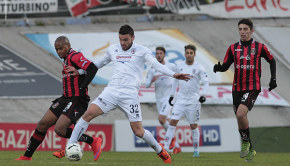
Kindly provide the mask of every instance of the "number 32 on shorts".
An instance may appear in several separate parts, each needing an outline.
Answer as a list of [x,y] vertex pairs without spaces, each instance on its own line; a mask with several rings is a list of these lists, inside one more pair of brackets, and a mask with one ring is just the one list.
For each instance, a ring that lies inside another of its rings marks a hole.
[[131,107],[130,112],[131,113],[136,113],[134,114],[139,113],[139,108],[138,104],[130,104],[130,109]]

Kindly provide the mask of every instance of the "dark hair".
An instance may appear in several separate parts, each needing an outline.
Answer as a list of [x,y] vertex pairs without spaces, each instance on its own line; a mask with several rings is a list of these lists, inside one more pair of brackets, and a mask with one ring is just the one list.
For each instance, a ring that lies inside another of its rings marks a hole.
[[194,51],[195,52],[196,51],[196,47],[194,45],[190,44],[188,46],[187,44],[184,48],[186,49],[184,50],[189,49],[190,49]]
[[161,46],[157,47],[156,46],[156,51],[159,50],[163,51],[165,55],[166,51],[165,48]]
[[119,30],[119,34],[124,35],[129,34],[131,37],[134,36],[134,31],[129,25],[125,24],[126,25],[121,26]]
[[251,31],[253,28],[253,24],[252,20],[248,19],[249,18],[245,18],[240,20],[239,19],[238,26],[241,24],[245,24],[249,26]]

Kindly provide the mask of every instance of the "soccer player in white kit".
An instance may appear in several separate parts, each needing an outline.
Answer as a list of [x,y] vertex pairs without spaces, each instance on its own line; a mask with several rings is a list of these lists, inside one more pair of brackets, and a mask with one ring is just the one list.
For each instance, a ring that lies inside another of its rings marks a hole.
[[[155,87],[156,106],[159,114],[158,119],[161,124],[164,128],[166,132],[169,124],[170,116],[170,114],[172,107],[168,101],[168,97],[170,96],[172,87],[173,79],[172,77],[165,75],[162,73],[158,71],[153,68],[150,68],[147,75],[145,86],[148,88],[154,83]],[[158,46],[160,47],[156,47],[156,58],[158,62],[164,65],[173,71],[176,71],[176,65],[173,63],[165,63],[165,59],[164,61],[166,51],[164,47]],[[175,137],[174,137],[171,142],[169,149],[175,148],[173,150],[174,155],[175,154],[181,152],[181,149],[177,141],[175,141]]]
[[[154,68],[165,74],[178,79],[187,80],[189,79],[188,74],[175,73],[157,61],[152,54],[152,52],[147,48],[134,42],[134,30],[128,25],[122,25],[119,30],[119,39],[120,43],[110,46],[107,50],[106,54],[99,60],[94,62],[94,63],[99,69],[112,61],[113,71],[112,77],[107,86],[97,98],[92,102],[87,110],[77,123],[67,145],[74,143],[76,143],[80,135],[86,131],[90,121],[97,116],[108,113],[115,108],[118,108],[125,112],[129,120],[132,130],[136,136],[142,139],[153,148],[161,159],[166,163],[171,163],[171,158],[167,151],[157,142],[151,133],[142,127],[142,116],[138,93],[141,83],[142,74],[145,62]],[[94,155],[94,160],[97,161],[101,153],[101,144],[99,147],[100,152]]]
[[[206,72],[202,65],[198,63],[194,60],[196,49],[195,45],[185,45],[185,53],[186,61],[181,63],[177,65],[177,72],[184,72],[190,74],[191,79],[187,81],[180,80],[175,80],[173,84],[172,89],[171,95],[168,102],[172,105],[173,96],[179,83],[179,90],[177,94],[175,103],[173,107],[170,123],[167,130],[166,134],[166,138],[164,146],[165,149],[168,150],[171,141],[174,136],[175,131],[178,121],[185,115],[187,120],[189,123],[192,130],[193,146],[194,150],[193,157],[199,157],[199,139],[200,135],[199,131],[198,124],[200,117],[201,103],[205,102],[206,98],[205,97],[209,84]],[[201,81],[203,84],[203,90],[200,94],[200,85]]]

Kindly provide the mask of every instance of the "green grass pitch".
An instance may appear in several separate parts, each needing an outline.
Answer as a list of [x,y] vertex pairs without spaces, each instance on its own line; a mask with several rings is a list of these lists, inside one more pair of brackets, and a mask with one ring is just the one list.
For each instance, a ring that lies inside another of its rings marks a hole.
[[[23,151],[0,151],[0,165],[3,166],[72,166],[76,165],[79,166],[86,165],[109,166],[154,166],[165,165],[159,157],[155,153],[151,152],[102,152],[100,159],[96,162],[93,161],[93,156],[92,152],[86,151],[82,159],[76,162],[70,161],[66,158],[58,159],[52,156],[52,152],[37,151],[34,155],[32,161],[14,161],[13,159],[20,157],[20,154],[23,154]],[[201,158],[193,158],[191,153],[182,152],[172,156],[172,163],[169,165],[180,166],[285,166],[290,165],[290,153],[277,153],[257,152],[257,155],[252,162],[245,162],[244,159],[239,158],[239,153],[236,152],[232,153],[200,153]]]

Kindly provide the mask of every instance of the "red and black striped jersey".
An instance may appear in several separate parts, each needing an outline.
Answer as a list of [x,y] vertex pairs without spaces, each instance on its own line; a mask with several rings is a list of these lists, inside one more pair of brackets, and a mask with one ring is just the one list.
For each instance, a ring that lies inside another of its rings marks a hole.
[[[85,79],[86,75],[87,74],[81,75],[73,76],[66,72],[65,69],[66,66],[72,66],[77,69],[81,69],[86,70],[87,68],[92,62],[91,62],[84,57],[83,54],[72,49],[71,48],[69,54],[64,60],[63,65],[63,69],[62,73],[63,77],[63,95],[67,97],[68,97],[80,96],[80,92],[79,89]],[[87,86],[86,88],[86,93],[88,96]]]
[[228,49],[225,56],[224,61],[223,61],[227,68],[234,62],[234,66],[235,70],[232,90],[234,91],[257,90],[261,90],[260,78],[261,76],[261,58],[263,57],[268,62],[270,62],[273,58],[272,54],[269,51],[267,47],[263,44],[258,42],[253,39],[250,39],[252,40],[246,42],[242,42],[240,41],[231,45]]

